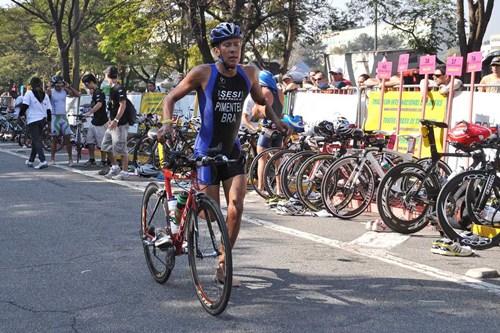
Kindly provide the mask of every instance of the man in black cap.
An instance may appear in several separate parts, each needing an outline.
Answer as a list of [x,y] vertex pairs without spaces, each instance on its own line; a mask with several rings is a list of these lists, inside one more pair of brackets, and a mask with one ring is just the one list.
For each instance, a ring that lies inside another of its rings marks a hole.
[[480,84],[489,85],[496,85],[498,86],[487,87],[483,87],[480,89],[484,92],[500,93],[500,56],[498,56],[493,58],[490,64],[492,73],[483,77],[481,81],[480,80]]

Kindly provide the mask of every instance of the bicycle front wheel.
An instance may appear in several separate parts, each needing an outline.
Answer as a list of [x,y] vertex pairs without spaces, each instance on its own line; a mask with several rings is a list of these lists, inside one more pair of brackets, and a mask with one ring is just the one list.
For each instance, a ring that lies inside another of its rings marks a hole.
[[204,194],[198,194],[196,200],[196,207],[190,209],[187,215],[188,219],[187,230],[188,255],[192,278],[198,299],[205,310],[212,315],[218,315],[224,311],[228,303],[230,297],[232,285],[232,262],[231,247],[224,218],[216,202]]
[[154,280],[159,283],[165,283],[168,279],[175,264],[175,249],[171,247],[164,249],[160,249],[154,245],[155,233],[166,226],[166,202],[164,192],[159,190],[159,186],[155,183],[150,183],[146,188],[143,195],[141,215],[140,235],[147,265]]

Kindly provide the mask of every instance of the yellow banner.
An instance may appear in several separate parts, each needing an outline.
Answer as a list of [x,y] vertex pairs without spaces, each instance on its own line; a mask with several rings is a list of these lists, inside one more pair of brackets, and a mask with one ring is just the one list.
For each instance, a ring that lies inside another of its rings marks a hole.
[[165,94],[161,93],[152,92],[143,94],[142,98],[141,103],[140,113],[145,114],[153,113],[154,114],[161,114],[162,112],[162,102],[165,95]]
[[[422,96],[420,92],[403,92],[400,120],[400,126],[399,149],[403,151],[407,150],[407,139],[403,136],[408,135],[417,137],[415,155],[418,155],[420,142],[420,120],[424,118],[422,111]],[[399,99],[399,92],[393,91],[384,93],[384,105],[382,115],[382,131],[392,133],[396,131],[397,127],[397,114]],[[442,96],[439,92],[429,92],[428,100],[425,113],[425,119],[443,122],[446,116],[446,97]],[[367,131],[379,130],[380,114],[380,92],[372,92],[368,94],[367,109],[367,118],[364,129]],[[438,151],[442,151],[443,135],[444,130],[439,129],[435,129],[435,134]],[[429,147],[423,147],[421,157],[431,156]]]

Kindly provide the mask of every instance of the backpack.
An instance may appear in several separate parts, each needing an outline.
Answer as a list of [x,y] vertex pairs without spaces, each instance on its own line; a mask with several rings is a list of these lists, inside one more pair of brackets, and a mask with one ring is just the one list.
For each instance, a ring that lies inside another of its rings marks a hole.
[[134,125],[137,121],[137,112],[134,106],[131,101],[127,99],[126,108],[125,112],[126,112],[129,126],[130,125]]

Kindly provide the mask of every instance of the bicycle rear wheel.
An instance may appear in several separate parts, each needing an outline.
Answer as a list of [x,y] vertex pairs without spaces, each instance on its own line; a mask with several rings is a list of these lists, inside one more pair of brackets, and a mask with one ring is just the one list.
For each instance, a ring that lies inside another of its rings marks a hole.
[[496,177],[491,187],[486,185],[490,174],[486,171],[476,170],[478,171],[468,171],[458,175],[450,180],[442,189],[438,197],[436,205],[438,221],[443,231],[448,238],[469,246],[475,249],[486,249],[500,244],[500,212],[500,179]]
[[141,214],[141,220],[140,235],[144,251],[146,262],[149,269],[154,280],[159,283],[165,283],[168,279],[175,264],[175,250],[173,246],[161,250],[154,245],[155,231],[166,227],[166,202],[164,193],[159,190],[159,186],[155,183],[150,183],[146,188],[143,195]]
[[375,192],[375,179],[372,170],[366,163],[360,169],[360,158],[348,156],[337,160],[326,172],[321,185],[321,198],[325,207],[330,213],[336,217],[344,219],[350,219],[362,214],[371,203]]
[[380,216],[383,221],[388,227],[397,232],[405,234],[409,234],[417,232],[424,228],[430,221],[427,217],[429,212],[433,207],[439,187],[439,182],[436,175],[432,173],[426,178],[426,170],[419,163],[407,162],[396,166],[389,170],[380,182],[377,195],[377,205]]
[[224,218],[216,202],[204,194],[198,194],[196,198],[196,209],[191,208],[188,212],[187,229],[188,255],[192,278],[198,299],[205,310],[212,315],[218,315],[224,311],[228,303],[230,297],[232,285],[232,262],[231,247]]
[[251,184],[253,188],[259,195],[265,199],[269,199],[270,195],[266,192],[264,188],[259,189],[258,185],[258,177],[259,179],[258,171],[259,159],[266,159],[266,161],[276,153],[282,150],[280,148],[272,147],[263,151],[257,155],[251,163],[249,172],[248,176]]
[[265,179],[264,183],[266,191],[272,196],[275,197],[284,198],[284,194],[277,192],[281,191],[281,173],[283,165],[290,157],[297,152],[294,150],[282,150],[272,156],[268,161],[264,169],[264,175]]
[[302,151],[295,154],[283,163],[280,174],[281,176],[281,182],[280,184],[281,190],[286,199],[292,198],[297,192],[296,184],[297,174],[303,162],[308,158],[312,156],[317,154],[317,152],[312,151]]
[[322,209],[324,205],[322,201],[321,194],[322,189],[321,185],[328,168],[337,160],[337,156],[326,153],[320,153],[307,158],[301,165],[296,177],[296,186],[298,198],[307,208],[314,211],[318,211]]

